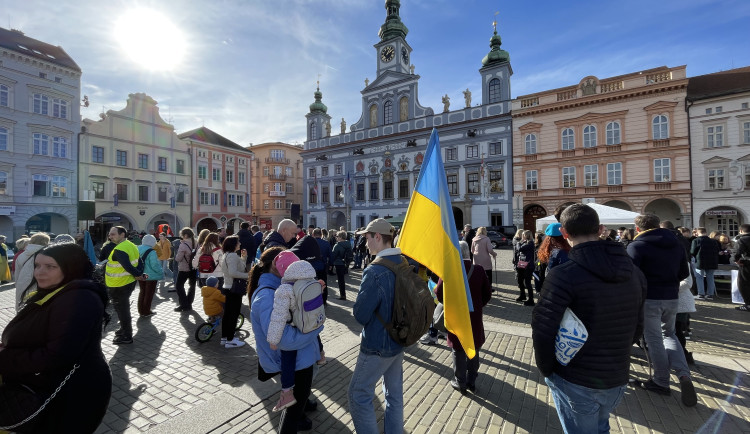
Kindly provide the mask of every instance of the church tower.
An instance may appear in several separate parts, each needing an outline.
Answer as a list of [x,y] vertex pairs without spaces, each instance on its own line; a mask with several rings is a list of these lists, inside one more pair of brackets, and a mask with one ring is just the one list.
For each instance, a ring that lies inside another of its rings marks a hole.
[[317,140],[321,138],[330,136],[331,130],[330,122],[331,116],[327,114],[327,107],[322,101],[322,93],[319,88],[319,80],[314,94],[315,100],[309,107],[310,111],[306,116],[307,120],[307,141]]
[[510,63],[510,57],[508,52],[501,49],[501,39],[497,32],[497,21],[493,21],[494,33],[490,40],[491,51],[482,59],[483,66],[479,71],[482,77],[482,105],[494,104],[510,100],[510,77],[513,73]]
[[381,41],[374,45],[377,53],[377,75],[378,77],[387,71],[392,71],[406,74],[410,74],[410,59],[412,49],[407,43],[405,39],[408,29],[401,21],[399,14],[400,0],[386,0],[385,4],[385,8],[387,12],[386,20],[379,30],[379,36]]

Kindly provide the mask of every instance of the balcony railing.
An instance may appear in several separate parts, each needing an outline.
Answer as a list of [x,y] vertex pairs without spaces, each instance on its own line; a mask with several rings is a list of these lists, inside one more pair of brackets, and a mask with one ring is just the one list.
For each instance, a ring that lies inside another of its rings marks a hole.
[[557,101],[562,101],[576,98],[577,96],[577,90],[568,90],[570,91],[566,91],[557,93]]
[[621,150],[621,145],[617,144],[619,145],[607,145],[605,149],[606,149],[606,152],[620,152]]
[[576,188],[563,188],[562,193],[564,195],[576,195]]
[[622,186],[620,185],[616,185],[614,186],[608,186],[608,193],[621,193],[622,191]]
[[590,148],[584,148],[584,155],[596,155],[598,152],[598,148],[596,147],[592,147]]
[[653,140],[652,147],[657,148],[665,147],[669,147],[670,145],[670,140],[668,139],[662,139],[660,140]]
[[614,81],[616,82],[601,83],[601,93],[606,93],[615,91],[623,89],[624,85],[622,81]]
[[538,195],[538,191],[536,190],[526,190],[525,195],[528,197],[537,197]]
[[649,84],[667,81],[670,81],[672,78],[672,73],[670,72],[660,72],[662,73],[648,74],[646,77],[646,83]]
[[284,191],[271,190],[270,192],[269,190],[269,196],[274,197],[284,197],[286,196],[286,192]]
[[599,187],[597,186],[593,186],[591,187],[586,187],[585,189],[585,193],[588,194],[598,194],[599,192]]
[[290,164],[290,160],[288,158],[278,157],[266,157],[265,159],[265,163],[273,163],[286,164],[286,165]]
[[526,155],[525,157],[525,161],[536,161],[537,159],[537,155],[535,154],[531,154],[533,155]]
[[575,157],[575,150],[564,150],[566,151],[562,151],[562,157],[565,158]]
[[667,190],[671,190],[671,182],[661,182],[654,184],[654,186],[655,190],[660,191]]
[[533,98],[529,98],[523,99],[521,101],[521,108],[524,108],[531,107],[539,105],[539,100],[538,96]]
[[269,175],[269,179],[273,180],[277,180],[282,181],[286,180],[287,176],[284,174],[274,173],[270,173]]

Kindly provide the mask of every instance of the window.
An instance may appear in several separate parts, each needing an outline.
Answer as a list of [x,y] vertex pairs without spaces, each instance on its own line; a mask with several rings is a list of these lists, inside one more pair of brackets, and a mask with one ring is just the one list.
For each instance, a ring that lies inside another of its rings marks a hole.
[[596,127],[592,125],[587,125],[589,126],[584,127],[583,134],[583,148],[589,148],[596,147],[597,145]]
[[336,166],[335,164],[335,174],[338,175],[342,175],[343,173],[343,167],[341,164],[337,164]]
[[472,158],[479,158],[479,146],[477,145],[467,145],[466,150],[466,157],[467,159]]
[[575,141],[574,130],[571,128],[566,128],[562,133],[562,150],[571,150],[575,148]]
[[244,198],[245,198],[242,194],[238,194],[236,199],[237,201],[237,206],[240,207],[244,206]]
[[55,78],[55,82],[58,83],[62,83],[62,77],[56,76]]
[[384,124],[389,124],[393,122],[393,106],[392,101],[389,100],[385,102],[384,107]]
[[711,114],[712,112],[712,108],[706,108],[705,110],[705,114]]
[[238,164],[242,166],[246,165],[246,159],[244,158],[238,158]]
[[606,127],[606,145],[617,145],[621,143],[620,125],[619,122],[609,122]]
[[116,164],[119,166],[127,166],[127,151],[116,150]]
[[290,210],[288,209],[292,209],[291,208],[293,201],[288,199],[285,202],[285,209]]
[[529,134],[525,136],[525,150],[527,155],[535,154],[537,153],[536,144],[537,140],[535,134]]
[[282,200],[280,199],[275,199],[274,202],[274,209],[282,209]]
[[490,192],[504,192],[503,185],[503,170],[490,170]]
[[279,149],[272,149],[270,152],[271,159],[278,161],[285,159],[285,150]]
[[199,165],[198,168],[198,179],[207,179],[207,166]]
[[670,165],[670,158],[663,158],[661,159],[655,159],[653,163],[654,167],[654,182],[668,182],[671,180]]
[[622,163],[618,162],[614,163],[607,163],[607,181],[608,185],[622,185]]
[[138,200],[142,202],[147,202],[149,199],[149,187],[147,186],[138,186]]
[[715,113],[722,113],[723,111],[723,107],[721,106],[717,106],[715,109]]
[[[158,201],[164,203],[168,202],[167,197],[167,192],[165,188],[163,187],[159,187],[158,189],[157,187],[158,197]],[[208,200],[208,193],[204,193],[206,194],[207,202]]]
[[290,167],[286,167],[285,170],[286,176],[291,178],[292,176],[293,178],[293,169]]
[[584,165],[584,186],[591,187],[598,186],[598,165]]
[[750,106],[750,104],[746,102],[745,102],[741,104],[741,108],[744,109],[748,109]]
[[379,183],[377,182],[370,182],[370,194],[369,196],[370,200],[378,200],[379,198],[379,190],[378,192],[379,187]]
[[185,160],[178,159],[177,161],[176,159],[176,173],[180,174],[184,174],[185,172]]
[[327,186],[322,186],[321,189],[321,202],[325,204],[329,203],[329,187]]
[[52,197],[67,197],[67,192],[68,180],[66,177],[58,176],[52,176]]
[[706,128],[706,132],[707,136],[706,141],[708,148],[723,147],[723,126],[711,126]]
[[479,173],[467,173],[467,192],[470,194],[476,194],[480,193],[479,178]]
[[210,193],[204,192],[200,192],[199,199],[201,205],[207,205],[210,203],[209,194]]
[[48,115],[49,109],[49,99],[46,95],[38,94],[33,94],[33,111],[35,114]]
[[497,78],[493,78],[489,83],[488,87],[489,89],[489,103],[495,103],[501,101],[501,81]]
[[[263,209],[270,209],[270,201],[267,199],[266,198],[263,202]],[[314,203],[314,195],[311,194],[311,203]]]
[[708,189],[712,190],[719,189],[725,189],[725,176],[724,169],[709,169],[707,177],[708,181]]
[[402,179],[400,180],[399,181],[399,198],[408,198],[409,196],[409,180],[407,179]]
[[102,182],[92,182],[92,189],[94,193],[94,198],[97,199],[104,199],[104,192],[105,184]]
[[282,183],[278,182],[274,183],[273,184],[273,191],[281,192],[282,190]]
[[45,79],[47,78],[47,74],[44,72],[39,72],[39,77]]
[[218,153],[212,153],[212,156],[213,160],[221,161],[222,157],[221,159],[222,154]]
[[234,161],[234,156],[227,155],[225,158],[225,161],[228,163],[233,163]]
[[360,201],[364,201],[365,199],[365,184],[363,183],[357,183],[356,186],[356,200]]
[[[314,168],[309,168],[309,172],[308,177],[311,178],[315,178],[316,176],[316,169]],[[267,173],[264,173],[264,175],[267,175]],[[266,169],[267,171],[267,167],[263,169]]]
[[238,184],[241,185],[245,185],[246,181],[245,180],[245,172],[238,172]]
[[743,136],[743,144],[750,144],[750,122],[743,122],[742,126]]
[[126,184],[116,184],[116,193],[118,196],[118,200],[128,200],[128,185]]
[[383,198],[386,199],[393,199],[393,181],[384,181],[384,189]]
[[654,140],[661,140],[669,138],[668,127],[668,118],[664,115],[658,115],[653,118],[652,123],[653,131],[652,136]]
[[228,197],[228,206],[236,206],[236,195],[234,194],[229,194]]
[[92,162],[97,163],[104,163],[104,148],[99,146],[92,146]]
[[448,191],[450,195],[457,195],[458,193],[458,188],[457,175],[453,174],[454,175],[447,175],[447,179]]
[[184,190],[178,190],[177,193],[176,202],[181,203],[185,203],[186,196]]
[[53,98],[53,117],[64,119],[67,119],[68,102],[64,100],[56,98]]
[[0,106],[8,107],[9,105],[9,95],[10,97],[9,87],[5,85],[0,85]]
[[7,151],[8,149],[8,142],[9,132],[8,128],[0,127],[0,151]]
[[263,185],[263,189],[264,193],[268,193],[270,190],[270,184],[268,183],[264,183]]
[[526,171],[526,190],[537,190],[538,188],[538,174],[537,170],[529,170],[531,171]]
[[227,170],[226,173],[226,182],[229,183],[233,183],[234,181],[234,175],[233,171],[229,170]]
[[36,155],[48,155],[49,151],[49,138],[47,135],[39,133],[33,133],[33,153]]
[[221,181],[221,169],[219,168],[213,168],[212,171],[212,180],[215,181]]
[[337,203],[343,202],[344,197],[343,196],[343,187],[342,185],[338,185],[334,187],[334,202],[339,202]]
[[219,194],[217,193],[210,193],[210,205],[219,205]]
[[269,166],[264,166],[263,169],[263,176],[267,177],[269,174]]
[[7,181],[8,177],[7,172],[0,171],[0,195],[6,195],[7,193]]
[[158,157],[158,171],[165,172],[167,171],[167,158],[165,157]]
[[738,221],[734,218],[726,216],[722,216],[717,218],[717,231],[727,234],[730,238],[736,236],[739,232],[739,225]]
[[317,127],[314,121],[310,125],[310,140],[316,140],[317,138]]
[[452,161],[457,160],[457,148],[446,148],[446,161]]
[[286,183],[285,186],[285,190],[287,194],[291,194],[294,193],[294,184],[290,183]]
[[321,169],[321,176],[324,177],[328,176],[329,174],[329,170],[328,166],[323,166]]
[[33,183],[33,196],[50,196],[50,177],[47,175],[32,175]]
[[138,154],[138,167],[141,169],[148,169],[148,155],[146,154]]
[[489,155],[501,155],[502,153],[502,142],[492,142],[494,143],[489,143]]
[[576,185],[576,180],[575,167],[562,167],[562,180],[563,188],[574,188]]
[[63,137],[53,137],[53,156],[61,158],[67,158],[67,147],[68,149],[67,139]]

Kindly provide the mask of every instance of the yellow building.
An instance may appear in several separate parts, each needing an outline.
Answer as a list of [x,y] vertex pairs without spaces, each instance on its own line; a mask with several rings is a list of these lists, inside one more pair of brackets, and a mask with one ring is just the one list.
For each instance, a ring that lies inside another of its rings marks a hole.
[[302,199],[302,161],[300,155],[302,147],[279,142],[273,142],[254,145],[248,148],[253,152],[253,156],[251,189],[253,221],[260,226],[262,230],[275,229],[281,220],[287,218],[300,222],[300,206]]

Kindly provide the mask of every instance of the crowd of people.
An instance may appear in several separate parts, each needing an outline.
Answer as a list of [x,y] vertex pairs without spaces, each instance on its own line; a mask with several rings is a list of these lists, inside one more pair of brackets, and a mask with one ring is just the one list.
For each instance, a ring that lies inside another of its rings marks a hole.
[[[303,331],[298,322],[305,312],[328,306],[328,276],[337,275],[340,301],[348,300],[346,282],[349,267],[363,271],[352,309],[354,319],[362,326],[360,350],[348,389],[349,409],[356,432],[378,432],[374,401],[376,383],[382,380],[385,401],[384,432],[401,432],[403,425],[403,346],[389,334],[398,279],[391,265],[406,261],[426,283],[430,280],[435,303],[444,303],[442,280],[396,248],[398,231],[384,219],[376,219],[354,233],[310,227],[306,230],[291,220],[282,220],[276,229],[265,233],[245,221],[237,234],[181,229],[176,240],[169,241],[171,230],[153,234],[133,234],[121,226],[112,227],[96,259],[88,255],[80,237],[59,234],[53,239],[42,233],[18,240],[15,267],[17,315],[3,331],[0,347],[0,374],[4,383],[30,385],[44,395],[62,389],[33,422],[39,427],[67,426],[70,432],[94,432],[105,414],[113,381],[100,345],[109,316],[106,309],[110,303],[119,323],[112,342],[115,346],[133,344],[130,298],[138,282],[137,313],[144,318],[153,317],[152,302],[159,285],[177,293],[176,312],[192,312],[197,285],[201,286],[204,310],[210,322],[222,321],[220,345],[230,350],[247,344],[234,330],[245,295],[249,298],[259,377],[263,382],[280,374],[281,392],[274,411],[280,411],[279,432],[295,432],[312,427],[304,412],[316,405],[311,398],[315,374],[326,362],[322,341],[324,312],[314,329]],[[697,397],[690,370],[693,355],[685,349],[690,313],[695,311],[695,299],[710,300],[715,296],[713,273],[722,262],[739,264],[739,291],[750,304],[750,225],[742,225],[735,244],[726,235],[675,227],[651,214],[636,217],[633,229],[607,230],[591,207],[578,203],[556,211],[558,222],[537,233],[520,229],[514,238],[512,264],[520,293],[516,301],[533,307],[531,329],[537,365],[549,388],[565,432],[608,431],[609,415],[621,400],[630,375],[630,348],[636,343],[644,348],[654,372],[647,381],[630,383],[649,392],[669,396],[670,371],[677,374],[683,405],[696,406]],[[462,394],[477,391],[481,348],[485,340],[483,309],[492,298],[496,254],[483,227],[464,226],[459,244],[473,304],[470,316],[475,356],[470,359],[457,336],[449,329],[445,335],[453,357],[453,376],[448,384]],[[557,353],[561,321],[572,314],[585,330],[585,342],[564,364]],[[310,281],[320,293],[299,305],[297,284]],[[439,336],[437,318],[419,342],[433,345]],[[70,407],[81,405],[90,409],[83,418]],[[597,411],[581,411],[581,402]],[[749,311],[746,303],[736,309]]]

